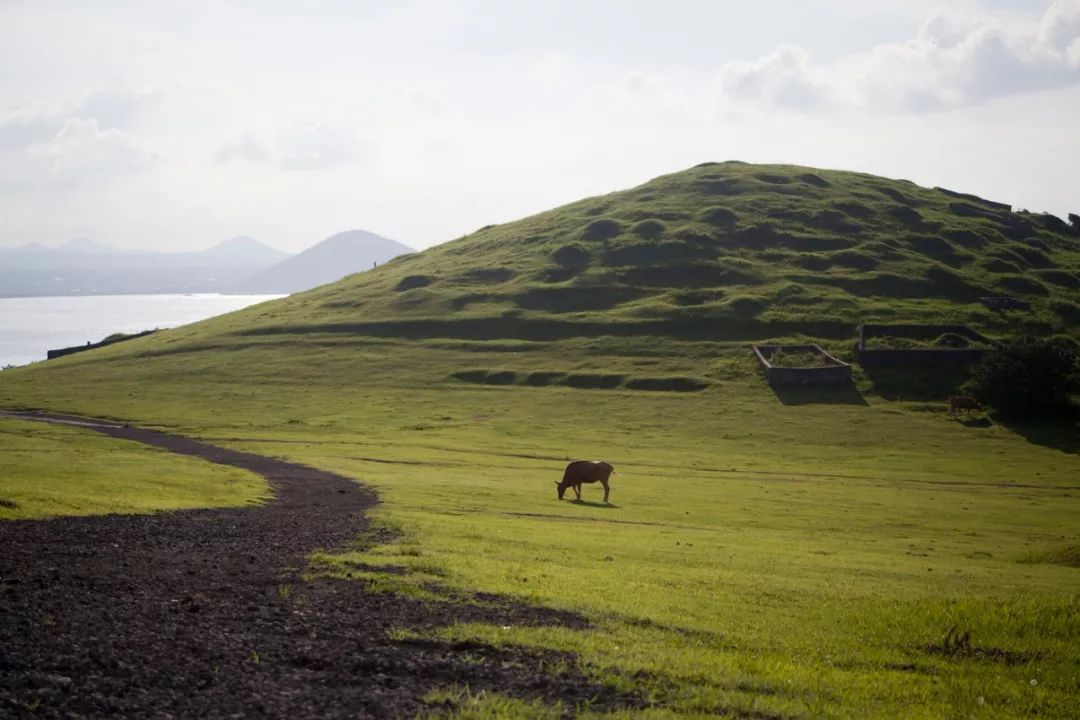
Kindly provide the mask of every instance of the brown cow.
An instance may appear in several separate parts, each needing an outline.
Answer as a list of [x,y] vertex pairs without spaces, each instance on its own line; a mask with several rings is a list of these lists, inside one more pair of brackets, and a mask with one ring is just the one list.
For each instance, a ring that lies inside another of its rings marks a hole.
[[609,477],[615,472],[613,466],[603,461],[592,461],[581,460],[571,462],[567,465],[561,482],[556,482],[559,500],[563,499],[565,491],[568,487],[574,489],[577,499],[581,500],[581,485],[600,482],[604,489],[604,502],[608,503],[609,493]]
[[953,396],[948,399],[949,405],[949,411],[948,413],[950,417],[956,417],[959,410],[964,410],[969,416],[972,411],[982,410],[981,404],[974,398],[967,396]]

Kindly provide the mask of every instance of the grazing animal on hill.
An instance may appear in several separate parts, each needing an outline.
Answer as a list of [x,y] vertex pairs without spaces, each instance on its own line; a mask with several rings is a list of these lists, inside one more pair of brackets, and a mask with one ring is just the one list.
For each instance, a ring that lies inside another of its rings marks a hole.
[[558,493],[558,499],[563,499],[566,488],[574,488],[577,500],[581,499],[581,485],[600,482],[604,489],[604,502],[608,503],[609,493],[609,477],[615,472],[613,466],[603,461],[592,461],[581,460],[571,462],[567,465],[561,482],[556,482]]
[[968,415],[972,411],[982,410],[982,406],[978,401],[971,397],[967,396],[953,396],[949,398],[949,417],[956,417],[959,410],[964,410]]

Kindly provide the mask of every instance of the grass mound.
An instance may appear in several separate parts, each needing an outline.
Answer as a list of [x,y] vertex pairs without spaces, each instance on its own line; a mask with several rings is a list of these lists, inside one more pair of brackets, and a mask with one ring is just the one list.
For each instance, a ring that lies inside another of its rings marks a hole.
[[[761,303],[757,316],[764,322],[821,321],[855,326],[860,322],[958,322],[991,329],[999,317],[987,314],[978,297],[1006,294],[1030,303],[1029,321],[1057,332],[1080,332],[1077,321],[1053,308],[1080,304],[1080,282],[1072,268],[1080,267],[1080,245],[1067,226],[987,201],[863,174],[778,165],[764,166],[730,162],[702,166],[658,178],[636,188],[591,198],[514,222],[502,223],[312,292],[311,297],[343,322],[354,321],[360,307],[365,321],[499,317],[516,311],[523,321],[558,316],[616,325],[645,319],[700,322],[701,316],[673,315],[671,308],[700,306],[676,300],[679,292],[724,290],[729,298],[752,297]],[[282,324],[308,323],[303,306],[288,303],[275,313]],[[795,299],[779,297],[794,282],[809,289]],[[398,289],[406,302],[395,301],[386,289]]]
[[675,376],[671,377],[631,377],[624,374],[606,373],[576,373],[557,371],[518,372],[507,370],[484,370],[479,369],[455,372],[450,377],[455,380],[473,384],[502,386],[517,385],[532,387],[563,387],[584,390],[610,390],[621,389],[654,392],[696,392],[709,388],[710,382],[699,378]]
[[433,282],[433,277],[422,275],[411,275],[403,278],[398,282],[394,289],[399,292],[402,292],[414,289],[426,287]]

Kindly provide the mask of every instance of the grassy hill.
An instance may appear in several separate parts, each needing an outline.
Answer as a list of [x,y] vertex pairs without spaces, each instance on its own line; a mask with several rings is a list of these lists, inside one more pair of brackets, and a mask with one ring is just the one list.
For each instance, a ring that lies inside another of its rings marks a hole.
[[[372,483],[380,493],[379,521],[397,534],[394,542],[313,557],[313,570],[358,579],[373,589],[428,595],[481,590],[584,612],[594,629],[458,626],[444,634],[574,651],[589,674],[612,684],[644,688],[657,705],[646,717],[1072,717],[1080,690],[1074,647],[1080,640],[1076,553],[1080,543],[1080,433],[1074,425],[1005,426],[983,417],[947,419],[940,388],[908,378],[888,393],[860,372],[855,387],[827,393],[769,388],[745,346],[748,339],[806,335],[846,352],[859,320],[963,320],[995,333],[1022,327],[1076,335],[1078,239],[1048,217],[1016,214],[986,201],[853,173],[728,163],[708,165],[477,233],[328,286],[211,320],[0,375],[0,408],[39,407],[158,424],[232,447],[287,457]],[[584,503],[558,502],[553,485],[567,459],[605,458],[618,468],[609,507],[586,487]],[[550,715],[552,710],[448,687],[446,694],[467,716]],[[976,303],[979,295],[1007,293],[1033,302],[1032,312],[999,317]],[[12,465],[0,452],[0,470],[34,482],[32,466]],[[75,436],[53,449],[62,456],[80,448]],[[953,627],[970,634],[970,644],[956,643]]]
[[585,200],[505,225],[488,227],[468,236],[317,291],[261,321],[301,326],[435,319],[447,334],[529,335],[579,332],[573,325],[592,322],[625,324],[624,332],[679,333],[694,337],[743,337],[796,332],[837,337],[864,320],[960,321],[993,327],[1000,319],[977,301],[983,295],[1010,295],[1032,302],[1034,308],[1021,322],[1036,331],[1075,331],[1080,321],[1080,233],[1053,216],[1013,213],[1007,206],[966,195],[857,173],[731,163],[707,164],[653,180],[636,188]]

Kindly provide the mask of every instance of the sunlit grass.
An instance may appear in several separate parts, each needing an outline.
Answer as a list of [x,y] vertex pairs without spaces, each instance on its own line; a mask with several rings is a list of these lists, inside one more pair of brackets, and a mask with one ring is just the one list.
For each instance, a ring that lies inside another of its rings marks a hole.
[[[430,601],[485,592],[579,612],[593,624],[588,630],[467,625],[445,628],[445,635],[571,651],[597,681],[645,692],[654,706],[633,717],[1071,718],[1080,699],[1080,572],[1073,563],[1080,540],[1080,434],[1067,424],[1009,428],[982,416],[961,424],[944,413],[952,378],[899,373],[871,378],[856,369],[856,385],[836,392],[773,390],[763,382],[747,347],[748,341],[815,338],[839,356],[850,357],[855,322],[873,319],[962,321],[1000,332],[1069,330],[1080,298],[1075,289],[1052,288],[1025,317],[997,317],[978,304],[976,295],[999,287],[985,260],[1005,250],[1064,267],[1076,266],[1077,242],[1033,226],[1045,256],[1001,234],[1004,225],[950,214],[951,195],[842,172],[800,179],[801,168],[772,168],[791,182],[760,178],[761,167],[704,168],[495,228],[326,287],[184,328],[0,375],[0,407],[34,407],[127,419],[342,473],[379,490],[375,522],[398,533],[391,542],[313,555],[308,572],[350,578],[377,592],[404,593]],[[635,222],[661,216],[678,254],[706,234],[722,250],[723,286],[701,288],[677,272],[654,276],[618,263],[644,252]],[[432,708],[452,709],[462,717],[544,716],[567,709],[450,687],[431,695]],[[579,503],[557,501],[554,484],[568,459],[605,459],[617,468],[608,507],[593,486]],[[771,222],[792,235],[783,246],[739,246],[730,233],[700,227],[726,214],[737,214],[740,228]],[[906,201],[923,219],[967,247],[942,263],[927,255],[938,229],[912,232],[898,224]],[[839,203],[863,215],[861,235],[795,226]],[[581,278],[559,280],[550,275],[560,247],[584,244],[593,262]],[[629,232],[605,242],[582,239],[597,218],[618,219]],[[738,192],[720,193],[716,173],[734,176]],[[81,473],[108,481],[108,468],[85,463]],[[401,285],[411,275],[426,275],[425,287]]]
[[145,512],[191,508],[236,506],[258,502],[268,497],[269,491],[263,479],[249,472],[175,455],[134,442],[108,438],[90,430],[0,417],[0,520],[39,518],[55,516]]

